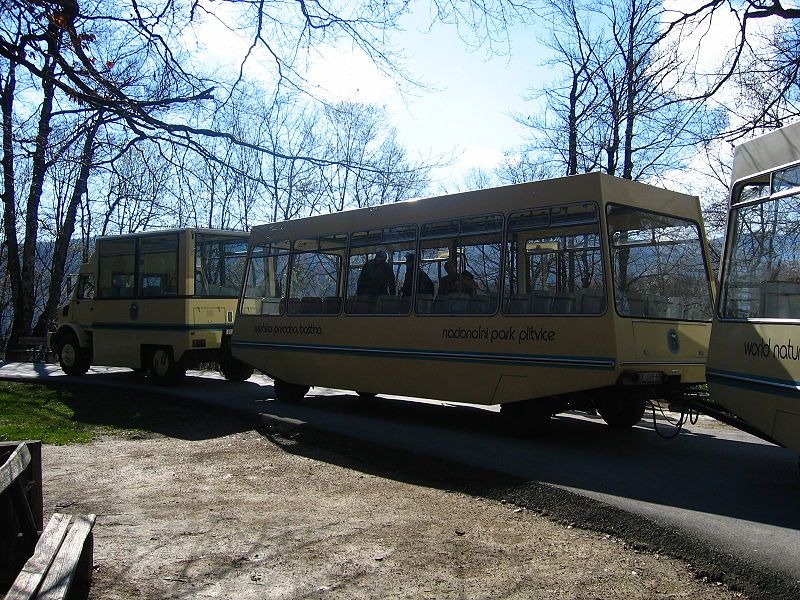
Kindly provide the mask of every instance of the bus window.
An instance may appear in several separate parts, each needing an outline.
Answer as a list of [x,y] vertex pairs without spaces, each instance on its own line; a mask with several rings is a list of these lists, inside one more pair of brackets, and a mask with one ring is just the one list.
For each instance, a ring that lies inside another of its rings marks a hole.
[[288,314],[339,314],[341,306],[340,286],[342,281],[343,259],[347,244],[347,236],[343,234],[327,236],[313,239],[301,239],[294,242],[291,258],[291,269],[288,305]]
[[178,237],[175,233],[170,235],[142,237],[139,241],[139,276],[138,289],[141,296],[155,297],[172,296],[177,295],[178,271]]
[[417,312],[425,314],[492,314],[496,312],[500,283],[503,218],[498,214],[473,217],[423,224],[420,236],[420,268],[434,284],[434,294],[427,293],[418,283],[416,299]]
[[781,318],[800,319],[800,230],[797,225],[800,220],[800,194],[735,207],[731,214],[730,241],[726,261],[721,306],[722,317],[730,318]]
[[795,165],[775,172],[772,177],[772,194],[782,192],[796,187],[800,187],[800,165]]
[[708,321],[711,317],[711,294],[698,223],[688,220],[617,205],[608,205],[607,214],[616,310],[622,316],[635,317]]
[[603,263],[597,206],[592,203],[526,211],[512,215],[508,222],[505,286],[503,304],[505,312],[512,314],[599,314],[605,311],[605,293]]
[[[413,282],[413,272],[410,277],[407,272],[407,259],[413,256],[416,243],[416,225],[405,225],[396,227],[355,232],[351,235],[345,311],[349,314],[407,314],[410,309],[411,290]],[[369,261],[376,261],[370,264],[369,270],[363,270]],[[385,252],[385,259],[378,255],[379,251]]]
[[98,272],[99,289],[98,297],[105,298],[134,297],[135,293],[135,282],[134,278],[135,266],[136,239],[122,239],[118,240],[98,240]]
[[94,275],[90,274],[80,276],[76,299],[93,299],[95,295],[95,280]]
[[735,200],[734,199],[733,204],[745,203],[749,201],[767,197],[770,195],[770,186],[769,182],[747,182],[741,186]]
[[287,278],[289,262],[290,246],[290,241],[279,241],[264,245],[255,245],[253,249],[247,264],[247,273],[242,301],[239,306],[240,314],[285,314],[287,300],[284,296],[287,289]]
[[238,297],[244,273],[247,250],[247,238],[238,239],[225,236],[197,233],[195,243],[195,297]]

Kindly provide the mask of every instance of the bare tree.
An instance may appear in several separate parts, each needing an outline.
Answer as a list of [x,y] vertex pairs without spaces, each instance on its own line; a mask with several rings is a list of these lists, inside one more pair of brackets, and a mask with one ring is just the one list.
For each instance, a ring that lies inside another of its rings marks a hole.
[[515,184],[555,177],[562,173],[555,171],[551,163],[543,161],[538,148],[524,148],[517,152],[511,151],[507,152],[504,159],[496,169],[495,174],[499,181],[504,184]]
[[553,57],[547,61],[548,65],[557,68],[562,67],[566,74],[563,79],[543,89],[534,89],[531,99],[544,96],[546,108],[545,114],[533,117],[519,114],[514,117],[519,123],[536,130],[541,136],[539,147],[544,155],[550,154],[565,166],[565,174],[570,175],[594,170],[599,167],[600,157],[598,144],[589,144],[594,122],[598,116],[602,92],[602,80],[596,75],[607,59],[603,56],[602,42],[588,27],[587,6],[575,0],[560,2],[553,0],[545,0],[545,16],[553,25],[545,45],[553,51]]
[[[50,147],[51,119],[55,94],[55,87],[50,79],[43,79],[41,100],[32,143],[24,145],[31,147],[29,158],[31,173],[24,209],[24,236],[21,249],[17,237],[17,193],[15,171],[18,151],[15,144],[13,123],[17,90],[16,64],[9,62],[0,93],[3,128],[3,152],[2,165],[4,186],[3,191],[3,215],[5,239],[7,250],[7,265],[14,311],[14,318],[8,342],[14,346],[18,337],[29,333],[34,313],[34,293],[36,270],[36,257],[39,223],[38,212],[48,164]],[[42,67],[43,72],[52,76],[55,70],[55,62],[51,59],[46,59]],[[57,45],[57,40],[49,40],[49,45]]]
[[[672,3],[664,16],[665,26],[661,37],[681,46],[684,59],[690,62],[687,68],[694,68],[691,90],[683,94],[683,100],[704,101],[728,95],[737,96],[737,102],[725,102],[732,111],[731,126],[723,132],[725,139],[734,140],[750,135],[754,131],[761,131],[780,126],[789,118],[800,116],[798,101],[798,74],[800,51],[798,44],[798,24],[800,20],[800,8],[784,6],[782,0],[708,0],[687,8],[685,3]],[[716,65],[709,65],[708,39],[723,21],[735,23],[735,34],[726,36],[727,47],[719,48],[716,39],[712,55],[721,57]]]
[[[398,143],[394,129],[386,125],[386,118],[380,109],[372,105],[344,102],[328,108],[326,115],[329,143],[328,152],[343,159],[341,164],[324,169],[326,207],[335,212],[350,207],[362,207],[393,202],[419,195],[427,184],[428,173],[433,166],[412,163]],[[370,169],[353,169],[352,164],[369,165]]]
[[130,148],[107,165],[107,171],[103,179],[103,190],[91,210],[98,215],[96,235],[106,235],[130,233],[156,226],[182,226],[185,216],[176,213],[168,199],[171,172],[154,145],[140,144]]
[[[654,178],[683,165],[699,143],[719,130],[721,115],[700,103],[682,102],[674,90],[682,84],[683,73],[676,48],[666,44],[661,35],[661,0],[625,0],[588,5],[575,3],[557,4],[550,10],[557,23],[550,46],[556,54],[555,62],[567,66],[565,79],[545,88],[543,92],[548,101],[545,115],[529,120],[533,135],[531,147],[538,148],[543,162],[563,164],[566,174],[598,170],[630,179]],[[587,23],[597,28],[589,33]]]

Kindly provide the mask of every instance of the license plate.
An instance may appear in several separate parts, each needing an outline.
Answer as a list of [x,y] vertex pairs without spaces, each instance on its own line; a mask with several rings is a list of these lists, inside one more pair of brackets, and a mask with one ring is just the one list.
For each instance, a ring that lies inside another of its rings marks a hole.
[[662,380],[662,373],[658,372],[637,372],[637,378],[640,383],[660,383]]

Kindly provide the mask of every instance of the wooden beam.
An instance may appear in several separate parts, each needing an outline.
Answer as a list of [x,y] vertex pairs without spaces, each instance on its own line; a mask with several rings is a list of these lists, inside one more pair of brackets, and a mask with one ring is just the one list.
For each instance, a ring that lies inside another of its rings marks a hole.
[[4,493],[16,480],[20,475],[30,464],[31,456],[26,444],[20,443],[11,455],[0,468],[0,494]]
[[26,475],[30,480],[30,489],[27,490],[27,495],[29,500],[29,504],[39,531],[43,531],[44,527],[43,481],[42,474],[42,442],[39,440],[27,440],[25,443],[31,456],[28,472]]
[[65,598],[75,576],[79,560],[96,519],[95,515],[78,516],[62,543],[55,560],[48,571],[40,588],[37,600],[61,600]]
[[23,556],[20,562],[33,554],[38,540],[40,536],[40,532],[35,521],[24,486],[25,477],[19,477],[12,486],[11,491],[11,496],[17,517],[17,521],[19,528],[17,550]]
[[44,521],[42,475],[42,444],[40,440],[26,440],[20,441],[0,442],[0,460],[4,461],[10,459],[13,452],[20,444],[24,444],[30,455],[29,466],[23,471],[23,477],[26,481],[24,488],[28,501],[38,532],[42,532],[44,528]]
[[7,594],[4,600],[28,600],[34,597],[45,575],[50,568],[65,538],[71,517],[65,514],[55,513],[49,522],[37,544],[34,554],[26,563]]

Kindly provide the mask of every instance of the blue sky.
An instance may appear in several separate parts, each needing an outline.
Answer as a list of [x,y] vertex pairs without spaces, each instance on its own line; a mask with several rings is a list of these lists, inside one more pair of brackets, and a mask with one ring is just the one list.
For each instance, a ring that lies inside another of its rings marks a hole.
[[[400,140],[411,156],[421,159],[444,157],[453,159],[452,166],[436,170],[434,188],[444,186],[452,190],[460,184],[468,171],[477,166],[492,168],[501,158],[504,150],[516,147],[523,141],[525,129],[512,120],[511,112],[531,110],[534,104],[521,99],[530,88],[554,81],[555,73],[541,66],[549,52],[538,44],[539,27],[519,25],[509,31],[510,46],[498,45],[503,52],[493,53],[485,46],[472,48],[461,39],[455,26],[438,24],[431,29],[428,3],[414,4],[415,11],[402,17],[402,31],[392,32],[388,42],[406,58],[401,64],[410,77],[426,87],[402,86],[382,72],[364,55],[353,51],[351,46],[318,46],[308,56],[307,78],[320,87],[315,92],[325,99],[359,101],[384,106]],[[236,71],[251,42],[247,28],[234,30],[228,25],[236,21],[232,6],[219,4],[214,7],[220,18],[209,17],[190,31],[184,32],[187,45],[206,68]],[[252,52],[246,71],[249,78],[270,85],[275,76],[273,61],[263,48],[259,47]]]
[[[534,24],[513,26],[509,32],[509,47],[500,53],[491,53],[486,47],[472,48],[461,39],[455,27],[439,24],[430,29],[429,4],[411,3],[416,12],[403,16],[401,31],[391,33],[389,40],[405,57],[403,66],[411,77],[427,85],[423,88],[401,86],[374,65],[369,58],[347,46],[321,45],[308,54],[306,78],[319,86],[316,94],[329,100],[347,100],[378,104],[386,108],[390,124],[395,127],[400,141],[411,156],[421,160],[443,158],[452,160],[452,165],[434,171],[431,192],[454,191],[464,186],[464,178],[472,168],[481,167],[490,170],[500,161],[504,152],[518,147],[525,141],[527,130],[513,120],[510,113],[540,114],[536,102],[522,100],[530,91],[555,83],[559,78],[559,70],[545,64],[553,52],[539,41],[548,34],[548,24],[540,20]],[[209,57],[222,69],[237,68],[249,45],[249,37],[214,24],[211,18],[196,35],[198,40],[214,40],[213,48],[199,52],[207,66]],[[247,76],[268,83],[275,77],[274,64],[263,48],[257,48],[248,64]],[[730,18],[724,14],[716,19],[713,36],[705,35],[703,47],[725,47],[725,36],[732,32]],[[718,52],[706,52],[695,59],[702,63],[718,61]],[[667,180],[682,181],[686,179],[682,172]],[[229,6],[217,4],[216,10],[231,10]]]
[[510,32],[511,46],[505,53],[490,53],[487,48],[470,48],[459,36],[455,26],[438,25],[428,32],[427,9],[404,17],[404,30],[393,35],[392,41],[406,56],[404,66],[412,77],[425,84],[425,88],[405,88],[405,93],[400,93],[396,84],[369,64],[366,58],[351,55],[346,49],[331,50],[310,74],[333,98],[372,102],[385,106],[400,140],[412,155],[424,158],[444,156],[453,158],[452,166],[436,170],[434,177],[438,183],[452,189],[470,169],[479,166],[491,168],[501,159],[503,151],[521,145],[526,130],[512,119],[511,113],[534,109],[534,104],[522,100],[528,89],[553,80],[555,73],[541,66],[547,52],[537,41],[538,31],[532,26],[517,26]]
[[531,27],[517,26],[511,32],[511,50],[505,55],[490,55],[486,49],[469,49],[452,26],[438,26],[429,33],[422,33],[411,25],[401,39],[409,55],[409,66],[418,77],[433,84],[437,89],[411,98],[407,105],[389,104],[400,136],[412,152],[424,153],[429,147],[434,154],[454,151],[458,161],[452,168],[438,173],[442,178],[457,177],[470,168],[481,165],[491,167],[500,159],[503,151],[519,145],[526,131],[510,117],[511,113],[534,109],[534,103],[521,99],[532,86],[540,85],[554,75],[541,67],[546,52],[536,41],[537,32]]

